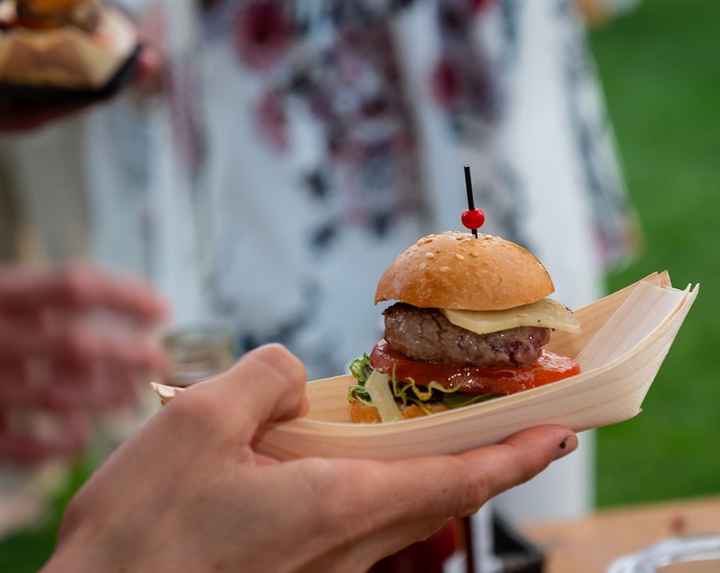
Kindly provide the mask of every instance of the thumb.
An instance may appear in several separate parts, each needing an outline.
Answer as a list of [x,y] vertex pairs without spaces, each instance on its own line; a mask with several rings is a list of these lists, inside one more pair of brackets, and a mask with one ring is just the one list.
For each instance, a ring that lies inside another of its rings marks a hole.
[[265,424],[289,420],[303,415],[307,412],[308,404],[305,391],[306,381],[305,368],[301,361],[281,345],[271,344],[249,352],[229,371],[211,380],[194,386],[187,394],[205,393],[205,397],[215,402],[217,411],[222,412],[231,425],[235,425],[234,419],[246,429],[249,423],[253,432]]

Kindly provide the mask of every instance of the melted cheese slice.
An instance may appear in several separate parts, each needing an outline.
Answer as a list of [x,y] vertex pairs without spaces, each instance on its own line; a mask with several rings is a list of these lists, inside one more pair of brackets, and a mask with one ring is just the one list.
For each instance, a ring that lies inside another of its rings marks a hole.
[[519,327],[543,327],[577,334],[581,329],[580,324],[569,309],[550,299],[545,299],[536,303],[501,311],[473,311],[442,309],[443,313],[452,324],[478,334],[483,335]]

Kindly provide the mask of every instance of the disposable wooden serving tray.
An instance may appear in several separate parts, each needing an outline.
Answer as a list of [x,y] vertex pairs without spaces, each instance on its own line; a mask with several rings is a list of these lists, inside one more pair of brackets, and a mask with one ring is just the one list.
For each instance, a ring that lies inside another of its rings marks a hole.
[[[551,384],[482,403],[425,417],[380,424],[354,424],[350,422],[346,391],[353,380],[349,375],[313,381],[308,384],[310,410],[307,417],[274,426],[266,432],[258,445],[259,451],[279,459],[290,459],[310,456],[356,458],[393,459],[454,453],[497,442],[518,431],[542,424],[561,424],[578,431],[605,426],[630,419],[640,412],[643,401],[699,291],[699,286],[690,286],[685,290],[673,289],[668,273],[657,273],[575,312],[582,326],[582,334],[576,335],[555,332],[549,350],[576,357],[582,368],[582,374]],[[155,391],[165,403],[181,389],[154,384]]]

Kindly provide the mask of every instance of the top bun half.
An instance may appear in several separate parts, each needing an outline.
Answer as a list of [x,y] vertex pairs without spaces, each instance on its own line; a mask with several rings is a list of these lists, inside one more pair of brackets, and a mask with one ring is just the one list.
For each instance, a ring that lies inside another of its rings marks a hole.
[[416,243],[401,253],[381,277],[376,290],[375,303],[392,300],[406,303],[421,308],[437,308],[484,311],[504,310],[536,302],[549,296],[555,290],[551,277],[540,261],[526,249],[510,241],[491,235],[480,235],[477,239],[469,233],[447,232],[420,238]]

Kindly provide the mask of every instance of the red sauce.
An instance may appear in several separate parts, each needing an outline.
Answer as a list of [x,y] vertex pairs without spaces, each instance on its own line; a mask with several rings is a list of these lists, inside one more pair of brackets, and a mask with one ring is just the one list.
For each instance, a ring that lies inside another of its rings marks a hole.
[[484,368],[454,364],[424,362],[412,359],[392,349],[385,340],[381,339],[373,349],[370,359],[372,366],[380,372],[390,374],[394,371],[399,380],[412,378],[418,386],[427,386],[432,380],[449,389],[459,388],[461,392],[471,394],[490,394],[507,395],[555,382],[581,373],[579,364],[571,358],[558,355],[545,350],[536,363],[531,366],[523,368]]

